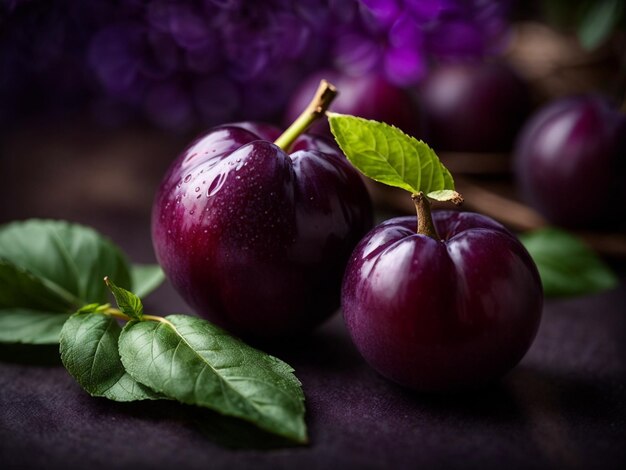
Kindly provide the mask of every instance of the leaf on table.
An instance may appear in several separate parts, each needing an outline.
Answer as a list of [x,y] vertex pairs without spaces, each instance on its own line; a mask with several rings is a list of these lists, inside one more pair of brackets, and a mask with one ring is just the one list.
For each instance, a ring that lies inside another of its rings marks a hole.
[[183,315],[165,316],[166,322],[129,322],[123,330],[119,340],[120,355],[125,368],[134,379],[167,396],[184,403],[206,407],[225,415],[241,418],[250,422],[265,430],[302,443],[307,441],[304,419],[304,397],[300,383],[293,373],[293,369],[285,363],[249,346],[208,322],[199,318]]
[[[121,286],[130,286],[130,274],[128,265],[121,251],[112,243],[92,229],[62,221],[32,219],[8,224],[0,227],[0,331],[0,341],[44,344],[54,342],[61,330],[62,321],[85,304],[95,302],[104,303],[107,299],[107,289],[101,279],[110,274]],[[42,329],[37,321],[44,321],[47,326]]]
[[597,0],[587,3],[577,29],[577,35],[580,42],[583,47],[588,50],[595,49],[604,43],[616,29],[620,21],[623,17],[624,8],[624,4],[623,0]]
[[432,193],[442,200],[449,200],[456,194],[453,179],[450,173],[443,165],[435,153],[427,144],[408,135],[397,128],[386,124],[353,116],[334,113],[328,113],[331,130],[338,144],[351,163],[366,176],[376,181],[415,193],[423,192],[428,195]]
[[538,268],[546,296],[555,297],[573,296],[599,292],[613,288],[618,284],[618,279],[608,266],[586,245],[576,237],[562,230],[553,228],[547,228],[520,235],[520,239],[530,253]]
[[79,313],[72,315],[65,323],[60,334],[60,350],[62,363],[68,371],[87,392],[94,396],[102,397],[121,402],[163,398],[145,386],[135,381],[125,370],[121,362],[118,349],[118,340],[121,332],[121,328],[115,319],[102,313]]
[[135,264],[131,266],[131,283],[133,292],[140,298],[144,298],[158,287],[165,280],[165,275],[159,264]]
[[64,321],[68,318],[74,306],[72,295],[59,292],[45,283],[45,281],[18,267],[6,260],[0,258],[0,342],[40,344],[53,344],[58,342],[58,336]]
[[70,314],[65,314],[53,313],[37,310],[18,308],[0,309],[0,342],[15,343],[15,342],[31,344],[54,344],[59,342],[59,333],[64,323],[70,316]]

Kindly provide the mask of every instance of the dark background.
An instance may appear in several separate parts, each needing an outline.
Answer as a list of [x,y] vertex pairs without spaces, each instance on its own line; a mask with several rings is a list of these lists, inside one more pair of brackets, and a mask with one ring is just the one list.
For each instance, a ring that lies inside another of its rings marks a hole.
[[[0,345],[0,468],[329,468],[493,468],[622,468],[626,462],[626,291],[624,258],[606,258],[622,277],[621,285],[612,291],[568,299],[546,300],[538,336],[522,363],[496,384],[484,390],[437,396],[411,393],[383,379],[365,364],[348,338],[339,313],[305,340],[270,351],[293,366],[304,387],[311,444],[293,448],[245,425],[199,408],[164,402],[122,404],[88,396],[60,364],[57,347]],[[133,262],[155,262],[150,237],[150,209],[155,191],[170,161],[216,116],[176,121],[176,102],[162,117],[127,96],[120,98],[93,77],[73,74],[77,49],[65,48],[55,28],[70,0],[57,1],[51,8],[36,0],[17,0],[0,6],[0,223],[33,217],[65,219],[94,227],[120,245]],[[615,58],[609,46],[584,54],[578,49],[570,56],[572,36],[549,36],[559,30],[525,23],[526,47],[510,50],[507,60],[525,72],[539,100],[619,82]],[[567,24],[572,2],[556,0],[549,2],[522,2],[513,13],[515,21],[551,17]],[[89,22],[68,38],[72,45],[93,34],[87,27],[138,15],[134,1],[110,2],[125,5],[110,18],[97,12],[108,2],[93,1]],[[167,282],[146,300],[146,311],[157,314],[192,313]],[[509,176],[479,175],[474,184],[499,186],[506,195],[515,193]],[[378,219],[402,213],[404,207],[376,197]],[[257,117],[258,107],[238,107],[245,116]],[[535,68],[529,59],[543,58],[548,69]],[[86,81],[88,85],[74,94],[72,85]],[[276,108],[265,117],[280,122]],[[41,65],[35,58],[58,58]]]

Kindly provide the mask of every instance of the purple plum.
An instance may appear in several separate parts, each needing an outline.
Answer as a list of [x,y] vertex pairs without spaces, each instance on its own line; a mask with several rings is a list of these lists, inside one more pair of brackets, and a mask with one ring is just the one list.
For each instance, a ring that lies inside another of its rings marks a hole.
[[581,95],[557,100],[547,105],[531,118],[522,131],[515,150],[515,173],[522,198],[554,224],[570,227],[589,227],[615,224],[626,220],[626,210],[624,204],[626,197],[626,116],[618,111],[610,102],[598,95]]
[[404,386],[420,391],[446,391],[477,387],[498,378],[518,363],[531,345],[539,325],[543,300],[541,282],[534,262],[519,240],[500,224],[485,216],[469,212],[441,211],[433,213],[434,226],[442,239],[416,233],[416,217],[404,217],[388,220],[370,231],[356,248],[347,267],[342,290],[342,307],[346,325],[357,348],[368,363],[382,375]]
[[473,152],[505,152],[512,148],[516,134],[530,111],[530,95],[528,87],[511,68],[501,63],[465,63],[443,64],[433,69],[418,88],[418,99],[422,117],[421,122],[422,136],[436,151]]
[[306,332],[329,317],[339,306],[341,280],[345,265],[353,248],[372,225],[372,210],[368,194],[360,176],[334,144],[322,138],[303,134],[292,143],[288,153],[273,143],[281,131],[266,125],[243,123],[216,127],[194,142],[173,162],[160,187],[153,207],[152,222],[153,243],[158,260],[176,290],[202,316],[243,337],[265,340]]

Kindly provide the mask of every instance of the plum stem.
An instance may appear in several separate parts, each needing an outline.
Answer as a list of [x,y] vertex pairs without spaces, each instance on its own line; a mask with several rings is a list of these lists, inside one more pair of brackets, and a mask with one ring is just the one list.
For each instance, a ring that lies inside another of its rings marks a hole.
[[336,88],[326,80],[321,80],[320,84],[312,100],[307,107],[291,125],[275,140],[274,144],[287,152],[295,140],[308,129],[313,122],[324,116],[326,111],[337,94]]
[[411,197],[415,206],[417,214],[417,233],[428,236],[439,241],[440,239],[439,235],[433,223],[431,211],[431,204],[427,196],[423,192],[413,193]]

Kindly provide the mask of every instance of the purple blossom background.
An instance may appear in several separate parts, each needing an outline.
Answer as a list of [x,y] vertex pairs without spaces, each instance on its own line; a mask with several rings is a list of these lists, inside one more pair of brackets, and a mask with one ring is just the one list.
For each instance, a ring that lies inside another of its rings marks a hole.
[[333,67],[343,73],[355,76],[379,72],[397,86],[409,87],[421,81],[433,61],[469,59],[498,53],[506,36],[510,0],[274,0],[254,1],[234,0],[3,0],[0,10],[0,120],[6,127],[28,116],[54,116],[71,112],[86,112],[101,122],[119,123],[132,119],[146,119],[163,128],[182,130],[245,118],[273,121],[278,120],[291,93],[306,76],[321,68]]

